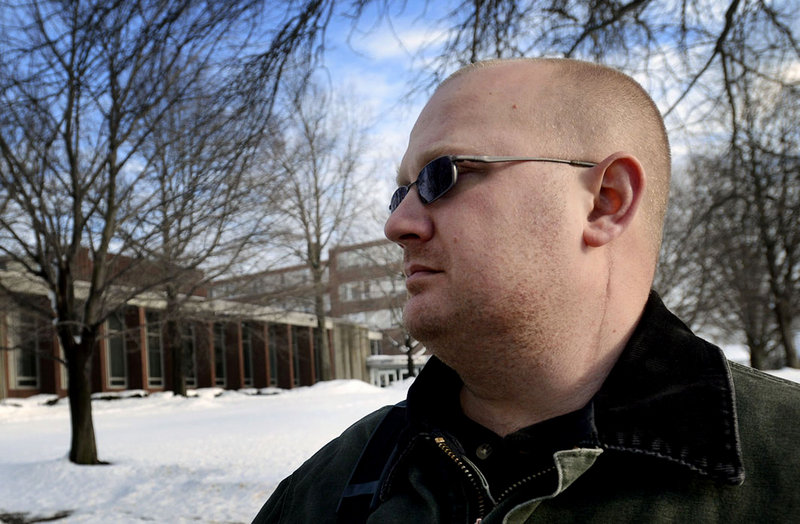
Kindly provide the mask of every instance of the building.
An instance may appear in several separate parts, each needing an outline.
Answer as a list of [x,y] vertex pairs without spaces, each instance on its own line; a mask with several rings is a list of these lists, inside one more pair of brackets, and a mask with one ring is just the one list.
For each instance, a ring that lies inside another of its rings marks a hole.
[[[326,320],[326,334],[329,344],[328,354],[323,355],[313,346],[317,320],[314,315],[304,311],[290,311],[255,303],[207,297],[205,290],[197,290],[186,304],[186,317],[181,319],[181,349],[184,356],[183,374],[188,387],[261,388],[272,386],[283,388],[310,385],[320,380],[352,378],[368,381],[367,357],[375,350],[373,340],[380,339],[381,335],[350,321],[333,318]],[[134,389],[152,392],[172,389],[173,351],[165,341],[164,300],[155,292],[131,298],[117,314],[111,315],[105,323],[92,362],[92,388],[94,392],[109,392]],[[0,397],[24,397],[42,393],[66,395],[67,379],[61,348],[52,325],[21,309],[6,299],[0,312],[0,343],[5,350],[0,352]],[[7,285],[10,281],[25,282],[27,277],[7,266],[0,268],[0,276]],[[46,300],[46,292],[28,282],[25,293]]]
[[[388,334],[397,331],[402,321],[402,309],[406,296],[405,280],[402,267],[402,251],[393,243],[385,240],[332,248],[329,253],[328,276],[328,288],[330,307],[329,313],[332,317],[348,319]],[[392,347],[382,347],[381,354],[393,353]]]
[[[402,272],[402,251],[394,244],[385,239],[357,244],[333,247],[329,252],[324,279],[325,292],[324,303],[327,316],[366,326],[372,331],[382,332],[382,337],[373,340],[373,354],[397,354],[398,350],[392,340],[402,340],[400,332],[402,308],[406,295],[404,279]],[[217,283],[210,291],[211,297],[271,306],[283,310],[302,311],[310,314],[314,313],[314,290],[310,272],[305,265],[296,265],[259,273]]]
[[[405,281],[402,271],[402,250],[390,241],[384,239],[332,248],[325,264],[324,285],[324,305],[328,316],[368,327],[370,331],[371,356],[367,361],[370,382],[380,387],[409,376],[409,360],[406,345],[416,343],[402,328],[402,309],[406,296]],[[270,304],[281,309],[299,310],[314,313],[314,292],[311,274],[305,265],[297,265],[260,273],[220,283],[211,290],[212,296],[260,304]],[[423,346],[412,349],[411,367],[418,371],[428,360]]]

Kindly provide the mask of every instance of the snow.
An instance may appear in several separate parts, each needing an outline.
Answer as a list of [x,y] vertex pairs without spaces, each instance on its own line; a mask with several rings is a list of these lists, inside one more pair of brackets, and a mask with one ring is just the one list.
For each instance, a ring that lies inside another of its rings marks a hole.
[[794,382],[800,383],[800,369],[788,368],[784,368],[779,370],[774,370],[768,371],[769,374]]
[[359,381],[332,381],[293,390],[264,390],[224,391],[217,389],[198,390],[192,399],[161,393],[142,398],[139,391],[121,395],[115,400],[93,400],[93,411],[99,457],[111,465],[86,467],[73,465],[66,458],[70,438],[69,409],[65,398],[51,406],[52,396],[42,395],[26,399],[5,399],[0,406],[0,522],[3,514],[22,513],[29,519],[71,512],[61,523],[200,522],[250,522],[278,483],[320,447],[366,413],[405,398],[408,382],[381,389]]
[[[75,466],[66,459],[70,436],[69,415],[67,401],[44,395],[23,399],[7,399],[0,403],[0,519],[4,513],[23,513],[29,519],[70,514],[58,523],[138,523],[145,521],[172,523],[224,523],[250,522],[277,484],[319,448],[360,417],[380,407],[404,399],[410,382],[406,381],[381,389],[359,381],[333,381],[287,391],[278,389],[227,391],[219,389],[198,389],[190,399],[163,393],[142,397],[143,391],[133,391],[114,396],[102,395],[92,402],[100,459],[112,463],[105,466]],[[782,369],[771,373],[800,383],[800,370]]]
[[749,348],[745,345],[736,344],[734,345],[723,345],[721,347],[727,359],[745,365],[749,365],[750,361],[750,353]]

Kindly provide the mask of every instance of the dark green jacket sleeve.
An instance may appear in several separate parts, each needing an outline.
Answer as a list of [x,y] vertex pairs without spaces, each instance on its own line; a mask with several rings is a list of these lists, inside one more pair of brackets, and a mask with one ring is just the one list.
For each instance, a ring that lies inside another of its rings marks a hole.
[[391,407],[387,406],[361,419],[321,449],[288,477],[282,481],[253,520],[253,524],[303,524],[311,522],[318,524],[336,522],[336,509],[341,495],[368,439],[377,425]]

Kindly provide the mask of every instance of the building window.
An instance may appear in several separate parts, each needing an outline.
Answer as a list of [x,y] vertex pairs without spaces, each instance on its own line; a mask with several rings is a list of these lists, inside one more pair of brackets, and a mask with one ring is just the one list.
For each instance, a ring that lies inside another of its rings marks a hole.
[[226,349],[225,344],[225,325],[220,323],[214,323],[214,355],[215,377],[215,385],[224,387],[226,382],[226,370],[225,353]]
[[387,243],[383,243],[378,245],[366,246],[346,251],[339,252],[336,257],[338,269],[343,269],[369,267],[389,267],[396,266],[402,259],[402,252],[393,245]]
[[156,312],[147,311],[145,317],[146,317],[147,349],[147,364],[148,386],[153,387],[163,387],[164,383],[163,364],[163,351],[161,329],[160,315]]
[[278,365],[277,350],[278,352],[277,342],[278,338],[277,333],[278,326],[270,323],[268,333],[268,352],[270,376],[270,386],[278,386]]
[[243,360],[244,382],[244,386],[253,386],[252,359],[252,330],[250,325],[246,323],[242,323],[242,354]]
[[28,315],[21,315],[17,333],[17,348],[12,352],[11,369],[14,387],[21,389],[34,389],[39,388],[39,359],[38,355],[40,344],[40,333],[38,332],[36,320]]
[[109,387],[116,388],[125,388],[127,385],[127,364],[124,325],[123,317],[117,314],[112,314],[106,322],[106,331],[107,335],[106,342],[107,376]]
[[344,283],[339,286],[340,301],[349,302],[364,300],[376,300],[399,296],[405,293],[405,289],[404,280],[401,286],[395,279],[389,277],[385,277],[376,279],[353,281]]
[[15,351],[15,364],[16,388],[39,388],[39,379],[38,358],[35,352],[33,352],[26,348],[20,348]]
[[197,387],[195,355],[195,343],[194,326],[188,322],[182,325],[181,335],[183,355],[183,372],[185,379],[186,386]]
[[293,381],[293,386],[300,386],[300,371],[301,367],[300,350],[299,344],[301,339],[299,335],[301,328],[297,326],[291,326],[292,338],[292,351],[294,372]]

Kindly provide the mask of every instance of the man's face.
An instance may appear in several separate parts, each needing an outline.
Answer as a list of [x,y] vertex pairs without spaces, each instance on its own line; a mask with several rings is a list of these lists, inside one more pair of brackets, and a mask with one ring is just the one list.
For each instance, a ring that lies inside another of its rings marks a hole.
[[[406,282],[409,298],[403,314],[407,329],[452,366],[466,343],[474,346],[517,337],[531,343],[531,335],[543,350],[564,326],[563,309],[574,306],[563,291],[579,284],[572,269],[583,246],[581,214],[585,217],[585,201],[573,196],[580,194],[580,170],[566,165],[525,162],[496,164],[459,163],[459,181],[443,198],[423,206],[414,187],[385,224],[386,237],[404,247]],[[530,77],[523,89],[517,87],[521,81],[514,69],[498,66],[453,79],[436,93],[421,114],[411,134],[409,144],[399,170],[398,182],[404,185],[414,182],[422,166],[441,155],[539,155],[569,157],[538,125],[536,114],[547,114],[546,100],[537,100]]]

